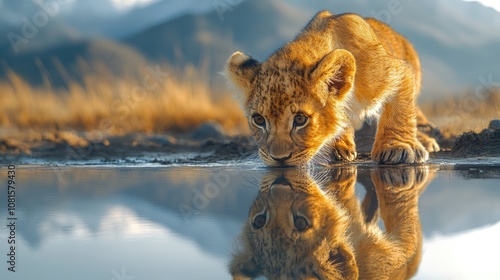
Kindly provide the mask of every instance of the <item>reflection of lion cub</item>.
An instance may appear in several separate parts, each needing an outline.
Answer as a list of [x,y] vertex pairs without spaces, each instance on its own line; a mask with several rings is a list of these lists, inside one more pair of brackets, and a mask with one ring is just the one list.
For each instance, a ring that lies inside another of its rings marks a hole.
[[325,10],[317,14],[297,37],[261,63],[240,52],[233,53],[227,65],[227,76],[244,93],[243,104],[252,132],[259,144],[259,154],[266,164],[272,166],[305,164],[324,146],[331,148],[332,158],[351,161],[356,158],[353,128],[351,122],[354,117],[377,116],[381,110],[376,138],[372,152],[372,159],[379,163],[395,164],[400,163],[422,163],[428,159],[428,153],[422,144],[430,151],[439,150],[435,140],[416,131],[417,119],[424,125],[427,121],[415,105],[421,82],[420,63],[416,52],[409,42],[386,25],[373,19],[366,19],[354,14],[333,15]]
[[413,168],[388,172],[384,171],[375,171],[372,176],[380,207],[380,213],[386,228],[385,234],[377,225],[376,219],[367,221],[354,192],[356,177],[355,169],[343,169],[343,171],[328,188],[326,194],[305,174],[292,170],[267,174],[262,181],[260,191],[251,208],[248,221],[243,227],[240,250],[234,256],[230,266],[230,271],[234,279],[252,279],[262,275],[272,279],[406,279],[415,273],[420,260],[421,242],[421,233],[417,207],[418,203],[418,195],[427,180],[427,173]]

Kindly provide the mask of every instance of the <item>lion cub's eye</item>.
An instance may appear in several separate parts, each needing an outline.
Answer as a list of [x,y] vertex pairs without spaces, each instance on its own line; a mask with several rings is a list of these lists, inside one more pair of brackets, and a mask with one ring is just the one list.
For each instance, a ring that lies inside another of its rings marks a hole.
[[296,216],[294,223],[297,230],[302,231],[306,230],[309,226],[309,225],[306,219],[303,217],[298,216],[297,218]]
[[252,118],[255,125],[261,127],[265,127],[266,122],[264,117],[262,115],[258,114],[254,114],[253,116],[252,114]]
[[302,126],[306,124],[308,119],[305,115],[301,114],[297,114],[294,118],[294,126]]
[[255,229],[259,229],[263,227],[265,225],[266,221],[266,216],[265,214],[261,214],[259,215],[258,215],[254,218],[253,225]]

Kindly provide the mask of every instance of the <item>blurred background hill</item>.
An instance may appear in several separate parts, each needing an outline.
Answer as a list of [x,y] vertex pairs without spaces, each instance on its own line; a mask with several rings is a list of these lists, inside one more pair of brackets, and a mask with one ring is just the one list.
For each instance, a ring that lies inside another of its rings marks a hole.
[[[421,102],[429,102],[445,98],[455,99],[438,106],[425,107],[434,112],[447,108],[458,109],[465,93],[473,94],[500,85],[500,12],[475,2],[465,2],[461,0],[359,0],[351,1],[251,0],[242,1],[236,0],[178,0],[34,0],[18,1],[0,0],[0,85],[4,87],[3,99],[18,96],[21,83],[24,90],[29,89],[30,99],[43,94],[71,95],[72,88],[81,87],[78,99],[87,91],[89,95],[99,96],[98,86],[90,87],[89,81],[110,84],[105,87],[112,91],[104,102],[113,103],[114,98],[125,98],[113,84],[120,84],[124,79],[131,89],[133,83],[140,85],[144,80],[146,68],[159,66],[182,88],[188,92],[170,92],[168,96],[183,95],[193,99],[201,86],[210,98],[200,99],[215,103],[213,109],[217,110],[217,99],[228,94],[224,79],[220,74],[228,57],[236,50],[241,50],[263,60],[286,41],[291,40],[317,11],[327,9],[335,13],[355,12],[367,17],[374,17],[389,24],[409,39],[416,47],[421,57],[424,75]],[[18,124],[22,122],[4,113],[0,117],[0,125]],[[26,105],[10,103],[9,111],[22,110],[29,116]],[[163,89],[150,96],[165,95]],[[489,113],[486,119],[499,112]],[[29,124],[26,116],[22,123]]]
[[[157,1],[141,1],[142,5],[127,8],[116,5],[117,1],[50,0],[40,1],[13,1],[1,0],[0,5],[0,29],[4,35],[0,37],[1,63],[0,77],[5,79],[7,70],[11,69],[27,81],[35,85],[41,84],[46,73],[56,87],[65,83],[62,69],[67,69],[69,77],[79,81],[77,57],[82,57],[93,72],[97,63],[105,63],[111,72],[119,76],[128,73],[136,74],[139,67],[147,60],[153,63],[160,62],[182,67],[188,64],[198,67],[206,66],[211,78],[217,79],[227,57],[235,50],[244,50],[262,60],[297,33],[318,10],[327,9],[335,13],[354,12],[367,17],[376,17],[388,23],[407,37],[414,43],[422,58],[424,73],[424,99],[443,93],[457,93],[465,87],[474,88],[478,83],[478,77],[492,74],[496,77],[500,77],[500,34],[500,12],[475,2],[464,2],[460,0],[424,0],[420,1],[400,0],[314,1],[283,0],[269,1],[264,0],[230,1],[223,0],[205,1],[198,0],[180,1],[163,0]],[[22,31],[26,19],[35,25],[34,16],[51,4],[58,9],[52,17],[49,13],[46,25],[36,28],[40,31],[25,43],[19,45],[19,52],[15,52],[7,35],[11,32],[24,37]]]

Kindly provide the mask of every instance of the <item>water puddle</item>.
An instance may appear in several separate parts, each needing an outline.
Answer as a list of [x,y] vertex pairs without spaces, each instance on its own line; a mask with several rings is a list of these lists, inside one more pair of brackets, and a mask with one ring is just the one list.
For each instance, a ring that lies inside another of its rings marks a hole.
[[[15,243],[15,273],[8,270],[11,251],[5,242],[12,233],[8,227],[0,227],[1,252],[0,279],[24,280],[35,279],[231,279],[231,274],[272,274],[273,269],[281,268],[293,277],[307,270],[291,264],[290,260],[308,260],[312,267],[320,267],[319,263],[329,263],[331,270],[324,270],[325,275],[378,275],[383,268],[395,274],[398,266],[415,273],[414,279],[498,279],[500,272],[494,253],[500,251],[500,167],[472,166],[455,169],[436,166],[402,167],[349,166],[315,171],[308,173],[290,169],[268,170],[253,164],[238,165],[222,164],[214,166],[58,166],[17,166],[16,173]],[[7,207],[3,202],[0,217],[2,223],[9,223]],[[6,202],[7,186],[0,183],[0,197]]]

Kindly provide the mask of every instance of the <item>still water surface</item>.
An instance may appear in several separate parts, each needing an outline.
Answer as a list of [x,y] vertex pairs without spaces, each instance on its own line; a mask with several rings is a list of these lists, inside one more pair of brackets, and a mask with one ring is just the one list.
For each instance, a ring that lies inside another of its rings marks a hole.
[[[386,168],[352,167],[308,174],[298,174],[294,171],[272,171],[251,165],[237,166],[172,167],[36,167],[22,166],[17,168],[15,273],[9,271],[7,239],[10,231],[4,226],[0,228],[0,279],[26,280],[35,279],[113,279],[117,280],[182,279],[230,279],[229,267],[233,254],[243,250],[238,237],[244,225],[255,227],[253,217],[248,218],[251,207],[258,212],[262,210],[254,207],[269,208],[264,220],[265,227],[271,227],[274,213],[270,210],[278,204],[293,200],[305,201],[318,193],[327,196],[334,202],[337,215],[348,216],[349,223],[359,223],[356,214],[364,220],[376,219],[372,225],[384,229],[386,213],[400,220],[386,228],[405,227],[422,232],[421,261],[414,279],[500,279],[500,267],[497,262],[500,249],[500,178],[498,170],[478,167],[461,170],[439,170],[435,167],[396,169]],[[407,201],[414,201],[419,213],[415,221],[411,221],[411,209],[394,207],[398,190],[404,190]],[[3,225],[7,223],[6,184],[0,186],[1,207],[0,216]],[[307,220],[305,226],[311,228],[329,227],[322,223],[338,226],[332,217],[331,221],[318,222]],[[254,206],[256,197],[265,202],[266,206]],[[302,198],[289,193],[300,188]],[[369,201],[366,197],[372,198],[372,207],[364,207]],[[413,256],[419,252],[406,252]],[[345,198],[350,192],[355,196]],[[358,265],[370,266],[359,261]]]

